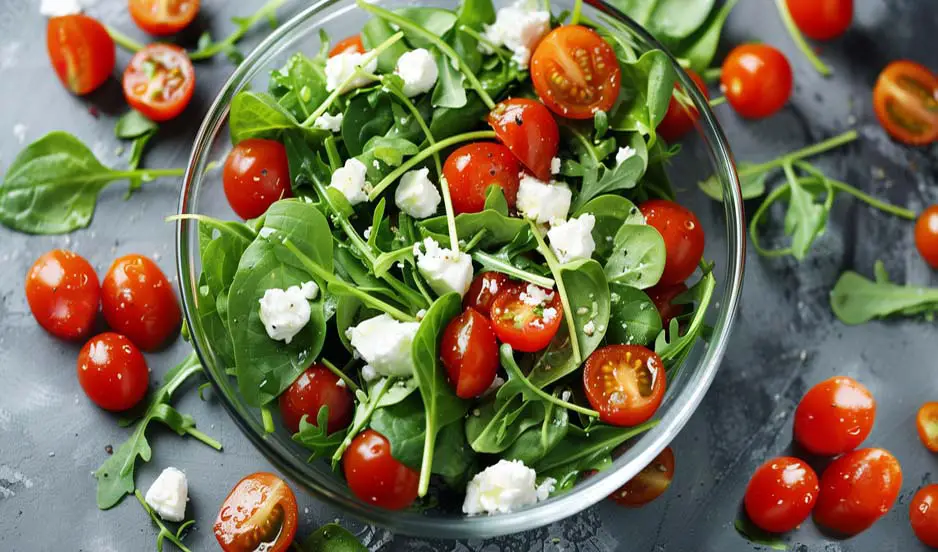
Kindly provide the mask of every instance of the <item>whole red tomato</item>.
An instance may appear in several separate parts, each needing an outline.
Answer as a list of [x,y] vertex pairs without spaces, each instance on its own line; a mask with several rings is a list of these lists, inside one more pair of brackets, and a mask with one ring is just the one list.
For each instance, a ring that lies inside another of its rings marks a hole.
[[748,485],[744,499],[745,508],[748,516],[757,526],[766,531],[774,533],[783,533],[795,529],[809,516],[819,495],[819,485],[817,476],[813,469],[802,460],[790,457],[781,457],[769,460],[760,466],[753,475]]
[[181,311],[171,284],[155,262],[145,256],[133,254],[119,258],[112,265],[104,279],[102,287],[102,311],[110,327],[131,339],[137,346],[146,351],[153,350],[165,344],[181,325]]
[[883,449],[871,448],[852,451],[834,460],[823,473],[820,483],[820,493],[814,512],[814,519],[816,523],[842,535],[854,535],[867,529],[891,509],[901,489],[902,473],[899,463],[893,455]]
[[870,392],[861,384],[852,378],[844,376],[838,376],[819,383],[809,390],[801,400],[795,412],[794,425],[794,439],[811,453],[821,455],[834,455],[850,451],[859,446],[870,433],[875,419],[876,403]]
[[79,382],[88,397],[101,408],[112,411],[123,411],[135,406],[145,395],[148,387],[149,371],[144,357],[128,338],[112,332],[107,332],[94,337],[86,343],[79,353],[77,364],[77,374]]
[[25,293],[31,311],[37,322],[48,332],[63,339],[79,339],[87,336],[94,324],[99,307],[101,293],[98,278],[92,266],[82,257],[70,251],[56,249],[43,254],[32,266],[27,275]]

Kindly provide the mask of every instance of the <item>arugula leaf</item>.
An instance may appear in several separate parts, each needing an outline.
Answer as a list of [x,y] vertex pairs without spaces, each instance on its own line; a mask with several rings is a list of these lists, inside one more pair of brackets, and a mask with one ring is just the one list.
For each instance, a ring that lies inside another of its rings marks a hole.
[[680,324],[677,319],[672,319],[668,329],[660,332],[655,340],[654,350],[659,356],[669,369],[680,365],[690,352],[697,340],[705,330],[704,320],[716,283],[712,270],[712,264],[703,266],[703,275],[699,281],[687,291],[672,300],[672,305],[696,303],[696,308],[684,334],[680,334]]
[[613,241],[613,253],[606,263],[604,271],[609,281],[627,284],[638,289],[645,289],[656,284],[663,273],[666,259],[665,243],[660,233],[653,227],[646,225],[622,224]]
[[142,494],[139,490],[135,489],[133,492],[138,501],[159,529],[159,532],[156,539],[156,546],[157,552],[163,552],[163,540],[168,540],[178,547],[181,552],[192,552],[189,548],[184,545],[182,541],[184,534],[189,527],[195,523],[195,520],[189,520],[180,524],[176,532],[170,531],[157,516],[146,502]]
[[662,320],[654,303],[645,292],[624,284],[614,282],[610,284],[611,298],[611,313],[607,337],[610,343],[646,345],[654,341],[662,329]]
[[714,0],[697,0],[691,3],[684,0],[657,0],[653,2],[638,0],[613,0],[609,2],[647,28],[659,40],[686,38],[703,26],[714,5]]
[[609,127],[618,131],[635,131],[654,136],[656,127],[663,119],[672,96],[675,79],[675,73],[667,54],[660,50],[651,50],[642,55],[636,62],[620,62],[622,69],[622,87],[617,105],[609,115]]
[[572,219],[589,212],[595,219],[592,235],[596,247],[593,254],[594,258],[605,260],[614,252],[614,237],[624,224],[641,225],[645,224],[644,217],[634,203],[619,195],[602,195],[587,202],[574,212]]
[[852,271],[847,271],[841,275],[830,294],[830,303],[835,316],[845,324],[854,325],[862,324],[874,319],[883,318],[895,315],[914,316],[924,314],[931,315],[938,311],[938,289],[895,284],[889,281],[882,261],[877,261],[875,267],[876,281],[872,281]]
[[238,27],[229,36],[218,42],[213,41],[210,34],[205,33],[200,37],[197,50],[188,54],[193,61],[209,59],[221,53],[227,55],[235,64],[239,64],[243,57],[233,46],[258,22],[265,19],[275,23],[276,10],[287,0],[269,0],[250,17],[233,17],[232,22]]
[[[742,162],[737,165],[737,170],[742,198],[745,200],[756,198],[764,194],[766,190],[766,182],[769,175],[770,171],[761,170],[761,166],[746,162]],[[722,201],[722,187],[719,180],[716,175],[712,175],[706,179],[698,182],[698,187],[708,196],[717,201]]]
[[500,346],[499,355],[502,366],[508,374],[508,381],[497,390],[496,397],[496,405],[508,403],[511,399],[520,394],[525,401],[540,401],[577,412],[585,416],[599,418],[599,413],[591,409],[586,408],[548,394],[533,383],[524,375],[514,359],[512,346],[506,343]]
[[439,74],[437,82],[432,94],[432,107],[441,107],[457,109],[464,107],[467,103],[467,95],[463,84],[464,76],[458,69],[453,67],[449,60],[439,50],[433,49],[433,56],[437,66]]
[[747,518],[740,517],[734,521],[734,526],[738,533],[746,540],[755,545],[765,547],[774,550],[786,551],[788,548],[787,544],[775,535],[764,531],[757,527]]
[[785,169],[789,187],[789,207],[786,213],[784,224],[785,233],[792,237],[791,253],[796,259],[801,260],[806,256],[816,238],[823,233],[833,198],[833,191],[828,188],[827,199],[822,205],[814,201],[815,196],[802,187],[798,179],[794,174],[790,166],[786,164]]
[[541,424],[545,416],[545,404],[541,401],[525,401],[518,395],[505,402],[497,401],[495,396],[490,396],[477,406],[465,422],[465,431],[470,447],[478,453],[498,454],[510,447],[527,429]]
[[229,124],[232,143],[236,144],[248,138],[256,138],[279,139],[284,131],[293,130],[300,130],[311,139],[320,140],[329,135],[328,131],[305,127],[270,94],[247,91],[243,91],[234,96],[231,105],[229,119]]
[[344,440],[348,431],[344,429],[331,433],[327,433],[329,405],[323,404],[318,411],[316,423],[310,423],[305,414],[301,419],[298,432],[293,435],[293,440],[311,451],[310,461],[319,458],[327,458],[332,456]]
[[158,129],[158,124],[150,120],[136,110],[131,110],[119,118],[115,126],[115,136],[120,139],[131,140],[145,135]]
[[574,210],[579,209],[590,200],[602,194],[634,188],[638,183],[646,170],[648,161],[648,155],[645,141],[640,133],[634,132],[629,138],[629,146],[637,153],[610,169],[601,164],[596,165],[598,172],[596,177],[584,177],[582,185],[573,206]]
[[[138,169],[142,160],[142,156],[149,142],[156,134],[157,130],[154,129],[135,138],[133,142],[130,155],[127,166],[128,170],[134,170]],[[126,197],[128,197],[134,192],[138,190],[142,187],[144,180],[141,176],[129,178],[130,186]]]
[[321,63],[309,58],[300,51],[289,58],[283,68],[272,71],[268,90],[270,94],[277,99],[278,103],[298,121],[304,121],[325,101],[329,94],[326,88],[326,81],[324,68]]
[[300,552],[367,552],[368,550],[355,536],[346,529],[336,523],[330,523],[320,528],[303,541]]

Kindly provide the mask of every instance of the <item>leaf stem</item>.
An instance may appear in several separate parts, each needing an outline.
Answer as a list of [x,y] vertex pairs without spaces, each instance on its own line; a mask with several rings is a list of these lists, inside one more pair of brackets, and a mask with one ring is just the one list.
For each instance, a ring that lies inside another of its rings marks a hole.
[[121,171],[115,171],[113,175],[113,180],[127,179],[139,177],[146,181],[164,177],[179,177],[184,176],[186,168],[171,168],[169,169],[140,169]]
[[785,27],[798,48],[799,48],[808,60],[821,75],[826,77],[831,75],[831,70],[815,53],[811,46],[807,42],[795,23],[788,9],[786,0],[775,0],[777,8]]
[[[332,459],[333,465],[336,465],[341,459],[345,449],[348,447],[352,440],[364,427],[369,421],[377,407],[381,398],[393,382],[395,378],[389,377],[381,380],[372,390],[372,395],[367,396],[367,406],[360,419],[353,419],[353,424],[350,428],[345,438],[334,454]],[[356,396],[365,394],[363,393],[356,393]],[[359,417],[356,414],[355,418]]]
[[830,150],[858,139],[858,134],[856,130],[851,130],[818,143],[789,153],[764,163],[751,165],[748,165],[739,170],[739,175],[740,179],[783,166],[787,163],[792,163]]
[[539,230],[533,221],[528,220],[533,235],[538,243],[538,248],[548,265],[554,278],[558,293],[560,294],[561,302],[563,307],[575,364],[580,364],[583,360],[579,345],[574,316],[562,279],[559,263],[541,235]]
[[532,383],[523,374],[514,359],[513,354],[513,348],[508,344],[503,344],[500,348],[501,362],[510,378],[514,378],[518,380],[527,388],[543,400],[549,403],[584,415],[589,417],[598,418],[599,412],[566,401],[544,391]]
[[553,288],[555,283],[553,279],[542,276],[520,269],[489,254],[481,251],[474,251],[471,255],[473,259],[483,265],[494,269],[497,271],[545,288]]
[[226,234],[246,243],[250,243],[251,240],[245,235],[235,231],[231,227],[212,217],[206,215],[189,213],[168,216],[163,220],[166,222],[176,222],[186,220],[194,220],[200,223],[203,223],[222,233]]
[[[502,59],[510,59],[513,55],[511,51],[504,47],[496,44],[471,27],[461,24],[458,29],[467,34],[491,50]],[[548,6],[545,11],[550,11]]]
[[722,73],[722,67],[713,67],[706,69],[702,72],[701,76],[706,83],[712,83],[720,80]]
[[340,378],[351,391],[354,395],[361,389],[358,385],[342,371],[326,358],[322,358],[321,361],[323,365],[335,375]]
[[576,0],[572,12],[571,18],[570,25],[578,25],[580,22],[582,10],[582,0]]
[[265,4],[246,21],[240,25],[238,29],[223,40],[219,42],[215,42],[205,48],[196,51],[189,54],[190,59],[194,61],[208,59],[218,54],[231,47],[241,39],[254,24],[263,19],[272,17],[278,8],[286,2],[286,0],[270,0]]
[[260,407],[262,422],[265,433],[269,434],[275,432],[275,425],[273,420],[272,413],[269,406],[265,404]]
[[908,220],[917,220],[917,215],[914,211],[888,203],[882,201],[844,182],[825,177],[820,171],[808,163],[802,162],[794,162],[797,167],[817,177],[826,179],[833,189],[851,195],[877,209]]
[[115,43],[125,49],[131,52],[137,52],[145,48],[142,44],[133,39],[109,25],[105,25],[105,29]]
[[176,534],[168,530],[162,522],[158,518],[146,502],[139,489],[135,489],[134,494],[138,501],[153,521],[159,528],[160,532],[157,541],[160,542],[162,538],[166,538],[175,545],[183,552],[193,552],[183,544]]
[[187,428],[186,431],[187,434],[193,437],[217,451],[221,451],[223,447],[223,444],[195,428]]
[[709,100],[709,105],[712,109],[712,107],[716,107],[723,104],[727,101],[725,96],[720,96]]

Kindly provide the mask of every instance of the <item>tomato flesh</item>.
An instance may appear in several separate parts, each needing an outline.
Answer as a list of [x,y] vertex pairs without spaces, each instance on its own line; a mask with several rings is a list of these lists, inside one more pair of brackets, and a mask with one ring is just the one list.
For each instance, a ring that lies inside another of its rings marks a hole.
[[175,118],[188,106],[193,95],[195,84],[195,74],[193,66],[185,50],[176,45],[157,43],[148,45],[133,56],[123,75],[123,92],[129,105],[153,121],[162,122]]
[[166,343],[177,331],[181,323],[181,311],[172,286],[157,264],[147,257],[133,254],[116,259],[106,275],[102,285],[102,312],[111,328],[126,336],[143,351],[151,351]]
[[531,284],[526,286],[513,286],[504,288],[497,295],[491,307],[491,321],[495,334],[499,340],[512,346],[515,350],[525,352],[536,352],[546,347],[557,332],[563,320],[564,312],[559,294]]
[[814,522],[832,531],[844,535],[855,535],[867,529],[892,508],[901,489],[902,479],[901,467],[895,457],[884,449],[870,448],[852,451],[834,460],[823,473],[820,483],[820,492],[814,511]]
[[523,165],[541,180],[549,180],[551,175],[551,161],[556,156],[559,146],[559,128],[551,113],[542,103],[524,98],[512,98],[499,103],[489,114],[488,121],[500,141],[507,146]]
[[843,34],[850,25],[853,17],[853,0],[786,0],[788,9],[798,28],[807,36],[816,40],[827,40],[835,38]]
[[497,186],[501,188],[510,209],[514,209],[519,183],[520,164],[517,159],[507,147],[501,144],[485,142],[467,144],[457,149],[448,156],[443,169],[444,175],[449,187],[454,210],[457,214],[479,212],[483,210],[487,191],[490,186]]
[[273,473],[259,472],[245,477],[235,486],[223,502],[214,525],[214,534],[224,552],[287,552],[294,540],[298,524],[298,511],[295,496],[287,484]]
[[938,205],[932,205],[925,209],[917,220],[915,228],[915,241],[916,247],[921,257],[932,267],[938,269]]
[[913,531],[919,540],[927,546],[938,549],[938,484],[932,484],[924,487],[915,494],[910,504],[910,521]]
[[917,414],[917,428],[920,439],[929,451],[934,452],[938,452],[938,402],[930,402],[923,405],[919,410]]
[[82,257],[70,251],[57,249],[45,253],[33,264],[27,275],[25,287],[25,295],[31,311],[37,322],[48,332],[63,339],[79,339],[88,335],[93,327],[99,308],[101,292],[98,278],[92,266]]
[[[692,105],[684,105],[676,95],[672,95],[664,117],[657,127],[657,133],[669,142],[677,141],[692,130],[700,116],[699,111]],[[688,69],[687,73],[700,91],[708,101],[710,97],[706,85],[703,80],[695,71]],[[675,84],[675,90],[682,90],[679,85]]]
[[116,48],[114,42],[103,25],[93,18],[79,14],[50,18],[47,25],[47,48],[52,66],[63,85],[74,94],[85,95],[100,87],[110,76],[114,68],[116,60]]
[[328,419],[327,432],[331,434],[351,424],[354,408],[354,402],[351,392],[340,378],[324,366],[316,364],[310,367],[299,376],[279,397],[279,404],[284,425],[292,434],[298,432],[301,420],[305,414],[308,423],[318,425],[318,412],[324,406],[328,407]]
[[645,201],[639,207],[647,223],[658,231],[664,239],[667,257],[664,270],[658,284],[663,285],[675,285],[683,282],[693,274],[702,258],[705,244],[705,237],[703,228],[696,216],[692,211],[672,201],[660,199]]
[[241,142],[233,147],[226,160],[223,170],[223,186],[227,200],[237,215],[246,220],[258,217],[265,213],[272,204],[280,199],[292,197],[291,183],[287,155],[283,144],[272,140],[252,138]]
[[924,145],[938,140],[938,76],[922,65],[908,60],[899,60],[891,63],[881,72],[874,87],[873,96],[874,110],[882,126],[893,138],[910,145]]
[[406,508],[416,499],[418,491],[419,473],[393,458],[388,440],[378,432],[368,429],[356,436],[343,454],[343,470],[350,489],[361,500],[389,510],[398,510]]
[[575,119],[588,119],[593,117],[597,111],[609,111],[614,105],[618,97],[621,84],[621,70],[613,48],[598,34],[589,28],[577,25],[565,25],[552,30],[540,43],[535,50],[531,60],[531,79],[538,96],[550,110],[564,117]]
[[747,515],[761,529],[773,533],[783,533],[796,529],[810,514],[819,495],[819,482],[816,474],[812,468],[802,460],[791,457],[779,457],[767,461],[756,470],[749,483],[744,498],[744,503]]
[[770,116],[780,110],[787,102],[791,94],[793,82],[792,69],[786,57],[778,50],[765,44],[743,44],[733,49],[727,56],[722,66],[721,85],[727,100],[737,113],[747,118],[761,118]]
[[853,450],[861,444],[870,433],[875,419],[876,405],[874,398],[864,386],[852,378],[841,376],[837,376],[819,383],[810,389],[801,400],[795,412],[794,425],[794,438],[800,445],[813,454],[832,456]]
[[666,390],[666,377],[664,365],[656,353],[644,347],[636,345],[608,345],[593,352],[586,362],[583,374],[583,383],[587,398],[593,408],[599,412],[601,421],[618,426],[632,426],[640,424],[650,419],[661,404]]
[[505,287],[517,285],[508,278],[505,274],[492,271],[486,271],[479,274],[475,277],[463,299],[463,305],[464,309],[472,308],[484,316],[489,317],[491,313],[491,308],[497,294]]
[[145,395],[148,387],[149,372],[145,358],[133,343],[123,335],[107,332],[94,337],[85,344],[79,353],[77,364],[77,374],[80,385],[88,397],[98,406],[109,411],[123,411],[133,407],[141,401]]
[[138,26],[149,34],[161,36],[174,34],[182,30],[192,22],[198,14],[200,2],[199,0],[130,0],[129,5],[130,15]]
[[363,54],[366,52],[360,35],[354,35],[345,38],[336,43],[334,47],[329,51],[328,56],[333,57],[340,54],[347,53],[356,53]]
[[658,498],[669,488],[674,476],[675,466],[674,454],[671,447],[666,447],[655,459],[638,474],[609,497],[619,504],[628,507],[640,507]]
[[489,388],[494,380],[499,365],[498,348],[494,332],[488,319],[472,308],[467,308],[464,312],[452,320],[444,330],[440,346],[442,362],[447,371],[450,383],[455,386],[457,396],[467,399],[479,396]]

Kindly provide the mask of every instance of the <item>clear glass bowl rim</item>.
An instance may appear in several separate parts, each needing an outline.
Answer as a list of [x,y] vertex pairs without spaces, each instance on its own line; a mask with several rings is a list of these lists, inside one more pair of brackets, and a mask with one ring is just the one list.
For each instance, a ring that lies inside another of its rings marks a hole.
[[[314,475],[305,468],[305,459],[283,455],[266,440],[262,432],[239,413],[234,401],[222,389],[218,379],[227,376],[211,364],[212,357],[199,343],[205,338],[193,314],[197,284],[190,236],[198,229],[195,220],[180,220],[177,224],[176,240],[177,272],[186,322],[192,333],[191,341],[224,407],[241,430],[261,453],[279,469],[318,499],[370,523],[386,527],[397,533],[433,538],[483,538],[519,532],[543,526],[571,516],[602,500],[634,476],[673,440],[699,405],[713,380],[727,346],[741,294],[746,246],[743,202],[733,157],[725,136],[705,98],[684,71],[678,71],[678,80],[700,113],[698,130],[710,145],[709,153],[722,187],[727,228],[727,276],[722,285],[722,297],[710,343],[697,366],[683,368],[691,371],[690,377],[668,411],[660,416],[658,425],[640,438],[641,446],[633,446],[618,458],[612,467],[578,484],[573,490],[520,511],[492,516],[434,517],[412,512],[395,512],[381,509],[333,492],[319,483]],[[258,63],[265,62],[281,41],[293,39],[325,9],[344,3],[355,4],[349,0],[320,0],[279,26],[238,66],[216,97],[201,125],[193,147],[181,190],[177,212],[185,215],[195,199],[215,133],[227,117],[231,99],[248,81]],[[669,51],[639,25],[614,7],[600,0],[586,0],[595,8],[617,19],[650,48]],[[679,68],[678,62],[668,53],[674,67]]]

